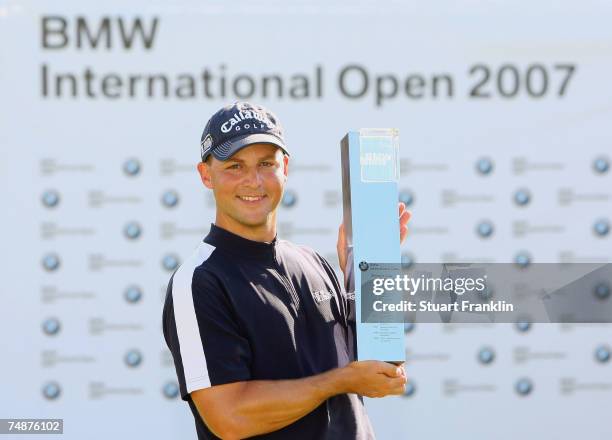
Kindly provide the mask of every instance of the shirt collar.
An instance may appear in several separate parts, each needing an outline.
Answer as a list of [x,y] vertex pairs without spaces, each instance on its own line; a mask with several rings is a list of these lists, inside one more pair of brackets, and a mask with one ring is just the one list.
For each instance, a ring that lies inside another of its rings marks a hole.
[[204,238],[204,242],[208,243],[227,252],[243,257],[252,257],[257,258],[266,257],[270,257],[274,258],[276,245],[278,243],[276,235],[271,242],[263,242],[247,239],[211,223],[211,227],[208,235]]

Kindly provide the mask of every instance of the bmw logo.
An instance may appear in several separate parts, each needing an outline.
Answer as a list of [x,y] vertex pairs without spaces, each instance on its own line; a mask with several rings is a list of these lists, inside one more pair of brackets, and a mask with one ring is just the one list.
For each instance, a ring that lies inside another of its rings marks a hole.
[[483,347],[478,353],[478,357],[477,355],[478,361],[482,364],[487,365],[492,363],[494,361],[495,357],[495,353],[493,349],[488,347]]
[[492,173],[494,166],[493,161],[488,158],[480,158],[476,163],[476,169],[479,174],[484,175],[488,175]]
[[602,300],[607,299],[610,295],[610,285],[605,282],[601,282],[594,287],[594,294],[598,299]]
[[125,354],[124,359],[124,361],[126,365],[132,368],[136,367],[140,365],[142,361],[142,355],[139,350],[132,349],[134,350],[130,350]]
[[136,303],[140,301],[142,297],[142,290],[137,286],[133,285],[128,287],[127,287],[124,293],[124,297],[127,302],[130,303]]
[[487,220],[483,220],[485,221],[481,221],[477,226],[476,229],[477,234],[482,238],[486,238],[490,237],[493,233],[494,232],[494,228],[493,224],[489,221]]
[[61,394],[61,390],[60,385],[56,382],[48,382],[42,386],[42,393],[45,398],[49,400],[53,400],[57,399],[60,395]]
[[403,203],[404,203],[406,207],[413,205],[415,198],[414,199],[414,194],[409,190],[401,190],[399,194],[398,200]]
[[60,196],[58,192],[54,190],[47,190],[42,194],[41,199],[42,202],[45,207],[49,208],[53,208],[57,206],[59,204],[60,200]]
[[141,169],[141,164],[139,160],[134,158],[130,158],[125,161],[123,165],[123,169],[124,173],[128,176],[136,176],[140,173]]
[[124,235],[127,239],[134,240],[140,237],[142,230],[141,226],[136,222],[130,222],[125,225],[125,226],[123,231]]
[[367,271],[369,268],[369,266],[367,262],[363,261],[359,263],[359,269],[362,271]]
[[297,201],[297,197],[295,193],[294,192],[290,190],[286,190],[283,195],[281,202],[282,206],[287,207],[291,207],[295,205]]
[[173,399],[177,397],[179,393],[179,389],[177,384],[176,383],[176,382],[169,381],[163,386],[162,391],[163,395],[167,398],[169,399]]
[[529,254],[525,251],[522,251],[515,255],[514,261],[517,266],[522,269],[523,269],[527,268],[530,264],[531,262],[531,258]]
[[416,385],[413,380],[408,380],[406,384],[405,385],[405,390],[403,395],[406,397],[412,397],[416,392]]
[[524,333],[530,330],[531,326],[531,323],[527,320],[522,320],[516,321],[515,327],[519,332]]
[[44,333],[50,336],[56,335],[60,330],[61,326],[61,325],[58,319],[54,318],[49,318],[45,320],[44,320],[42,324],[42,329]]
[[607,236],[610,230],[610,225],[607,219],[600,219],[594,223],[593,228],[594,233],[598,236],[601,237]]
[[602,363],[606,363],[610,360],[611,356],[610,348],[606,346],[600,346],[596,348],[595,353],[595,358],[598,362]]
[[594,172],[598,174],[603,174],[607,173],[610,167],[609,159],[605,157],[602,156],[595,159],[592,164]]
[[178,204],[179,200],[179,196],[177,192],[173,190],[166,190],[162,195],[161,199],[162,205],[168,208],[172,208],[176,206]]
[[162,265],[164,269],[168,271],[172,271],[176,269],[179,265],[179,260],[177,256],[173,254],[168,254],[163,257],[162,261]]
[[489,300],[493,297],[494,289],[491,283],[487,282],[484,289],[483,290],[478,292],[478,296],[482,299],[485,300]]
[[522,396],[526,396],[530,394],[532,392],[533,388],[533,384],[531,380],[527,378],[522,378],[517,381],[515,385],[515,389],[518,394]]
[[403,269],[407,269],[411,267],[416,261],[416,260],[413,254],[406,252],[401,254],[401,265]]
[[54,253],[49,253],[44,256],[42,260],[42,265],[44,269],[50,272],[55,271],[60,268],[60,260],[58,255]]
[[514,194],[514,201],[516,205],[521,206],[525,206],[529,203],[531,199],[531,195],[529,191],[526,189],[518,189]]

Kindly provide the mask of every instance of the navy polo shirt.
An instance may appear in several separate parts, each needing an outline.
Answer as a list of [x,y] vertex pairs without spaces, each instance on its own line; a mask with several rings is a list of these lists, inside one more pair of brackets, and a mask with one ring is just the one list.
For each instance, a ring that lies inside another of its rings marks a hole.
[[[188,402],[195,419],[198,439],[217,439],[203,422],[190,396],[192,391],[212,386],[240,381],[294,379],[315,375],[345,365],[355,359],[355,325],[354,302],[345,295],[332,268],[326,260],[310,248],[275,239],[270,244],[245,239],[213,224],[209,233],[193,254],[174,273],[169,282],[163,313],[163,333],[173,357],[182,399]],[[372,439],[374,435],[360,396],[353,394],[341,394],[330,398],[304,417],[281,429],[255,438],[276,439]]]

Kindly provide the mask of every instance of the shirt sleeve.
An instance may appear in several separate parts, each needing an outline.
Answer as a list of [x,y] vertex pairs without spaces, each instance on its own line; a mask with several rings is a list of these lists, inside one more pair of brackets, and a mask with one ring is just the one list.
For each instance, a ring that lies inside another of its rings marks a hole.
[[355,321],[354,299],[354,292],[348,292],[344,287],[344,283],[339,280],[336,272],[328,261],[316,251],[315,253],[321,264],[332,281],[340,302],[343,315],[347,321]]
[[344,287],[344,283],[340,282],[335,271],[329,262],[317,252],[315,253],[333,283],[338,296],[339,301],[342,314],[345,320],[345,324],[348,330],[348,347],[351,360],[356,360],[356,321],[355,298],[354,292],[347,292]]
[[163,330],[165,339],[173,358],[182,399],[188,401],[188,395],[193,391],[207,387],[250,379],[251,350],[248,340],[242,333],[230,303],[219,281],[213,274],[202,268],[196,268],[190,273],[181,272],[182,266],[170,280],[166,296],[163,314]]

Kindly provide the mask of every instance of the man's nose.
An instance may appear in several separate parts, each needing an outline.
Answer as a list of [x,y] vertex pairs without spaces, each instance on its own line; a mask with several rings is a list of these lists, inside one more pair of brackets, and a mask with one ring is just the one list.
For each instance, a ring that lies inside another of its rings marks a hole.
[[262,182],[262,177],[257,167],[253,167],[255,168],[249,168],[245,176],[244,184],[250,187],[257,187],[261,186]]

